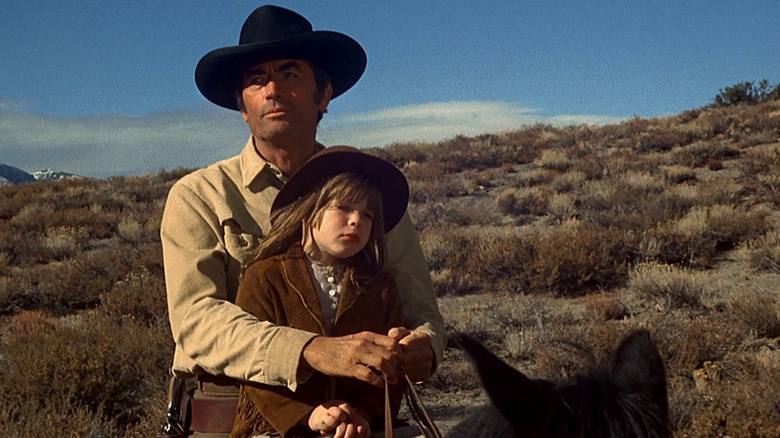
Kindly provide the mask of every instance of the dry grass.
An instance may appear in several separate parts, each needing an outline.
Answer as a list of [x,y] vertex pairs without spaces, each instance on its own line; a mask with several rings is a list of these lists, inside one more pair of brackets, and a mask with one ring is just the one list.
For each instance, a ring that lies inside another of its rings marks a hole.
[[[776,292],[780,269],[780,102],[752,106],[691,110],[674,117],[631,120],[605,127],[536,125],[517,131],[471,138],[460,137],[438,144],[398,144],[371,152],[389,159],[407,172],[413,193],[410,211],[417,224],[449,331],[473,333],[508,361],[533,376],[558,378],[572,375],[615,347],[622,336],[636,328],[649,328],[666,362],[675,437],[780,437],[780,306]],[[0,188],[0,428],[8,436],[155,436],[163,416],[166,376],[172,352],[166,312],[158,232],[165,193],[184,170],[139,177],[38,183]],[[484,399],[472,369],[457,349],[450,345],[438,373],[420,388],[443,429]]]

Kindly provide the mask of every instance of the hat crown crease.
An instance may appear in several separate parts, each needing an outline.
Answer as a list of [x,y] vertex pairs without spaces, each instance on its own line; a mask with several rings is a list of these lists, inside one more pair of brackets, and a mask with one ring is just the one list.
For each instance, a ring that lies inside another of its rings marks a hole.
[[267,7],[261,7],[254,12],[245,22],[242,28],[238,45],[268,42],[293,37],[304,33],[308,33],[312,32],[312,26],[309,21],[300,15],[292,11],[281,8]]

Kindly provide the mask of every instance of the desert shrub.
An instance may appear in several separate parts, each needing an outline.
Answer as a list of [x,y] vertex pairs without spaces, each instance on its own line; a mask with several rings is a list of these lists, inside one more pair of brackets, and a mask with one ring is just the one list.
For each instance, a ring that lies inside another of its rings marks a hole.
[[661,223],[673,220],[683,215],[693,206],[698,205],[698,199],[682,196],[674,190],[658,190],[658,181],[654,178],[647,178],[645,174],[633,174],[636,178],[627,178],[626,181],[632,181],[632,184],[622,184],[607,180],[602,180],[588,183],[579,197],[578,202],[579,207],[578,216],[585,220],[599,224],[603,227],[620,229],[635,233],[650,229]]
[[459,175],[446,178],[437,178],[414,180],[410,180],[410,202],[417,203],[422,203],[431,202],[461,195],[468,193],[467,182]]
[[424,388],[436,389],[448,393],[465,391],[470,390],[474,391],[480,389],[480,382],[478,377],[475,373],[470,362],[463,357],[463,354],[456,350],[446,350],[445,357],[436,374],[422,385],[423,391],[420,392],[424,400],[431,400],[425,396]]
[[[70,394],[59,393],[42,403],[32,400],[24,400],[2,401],[9,403],[3,405],[3,409],[0,413],[0,424],[3,428],[4,436],[17,438],[103,437],[110,437],[125,436],[123,428],[117,427],[113,422],[105,420],[102,409],[93,410],[85,406],[71,404],[72,400]],[[33,411],[38,415],[29,415]],[[149,433],[155,429],[148,429]]]
[[750,251],[750,266],[755,270],[760,271],[766,271],[780,273],[780,232],[774,229],[769,231],[766,234],[746,243]]
[[770,174],[759,174],[755,176],[757,180],[759,187],[768,195],[767,199],[771,201],[775,201],[778,197],[778,193],[780,193],[780,175]]
[[780,204],[780,182],[778,182],[777,175],[780,174],[780,148],[774,147],[763,147],[761,148],[753,148],[747,153],[745,159],[739,161],[738,167],[748,182],[756,191],[756,196],[760,196],[767,201],[776,204]]
[[707,159],[705,164],[708,169],[712,171],[716,171],[720,170],[724,168],[723,163],[723,159],[719,158],[712,157]]
[[420,241],[432,271],[446,271],[460,277],[459,283],[472,286],[466,290],[474,291],[474,286],[478,284],[493,290],[500,289],[507,279],[522,266],[522,255],[527,248],[527,244],[519,234],[507,227],[483,227],[479,228],[451,230],[443,229],[433,233],[427,231]]
[[653,193],[661,193],[665,188],[662,179],[657,177],[646,171],[641,171],[627,170],[627,171],[613,178],[615,183],[631,192],[637,193],[637,192],[646,194]]
[[[678,433],[690,436],[729,436],[774,437],[780,432],[778,427],[780,415],[773,403],[765,404],[762,400],[777,400],[779,395],[776,386],[760,383],[772,381],[780,377],[780,355],[775,354],[773,346],[763,346],[756,351],[729,344],[730,349],[717,360],[706,360],[697,364],[685,374],[673,375],[670,383],[675,390],[670,393],[673,421]],[[698,345],[702,341],[685,335],[680,341],[691,341]],[[737,341],[732,337],[726,337],[720,341],[725,343]],[[700,333],[711,339],[708,333]]]
[[503,183],[506,178],[511,174],[514,173],[514,169],[511,165],[505,164],[500,167],[478,171],[468,171],[464,172],[464,177],[470,184],[469,193],[478,192],[493,188]]
[[625,138],[631,138],[645,131],[650,127],[652,120],[636,116],[620,123],[608,126],[604,130],[607,137],[612,139]]
[[594,293],[584,297],[584,306],[583,313],[586,319],[593,321],[599,321],[622,320],[630,315],[628,307],[617,297],[612,294]]
[[583,175],[585,181],[589,181],[598,179],[602,177],[604,173],[604,167],[599,154],[589,154],[575,161],[569,171],[573,172],[577,172]]
[[533,167],[531,168],[524,168],[516,173],[512,178],[513,186],[518,187],[530,187],[540,185],[550,180],[552,174],[548,171],[540,168]]
[[685,184],[676,186],[671,192],[683,196],[687,199],[695,202],[688,203],[691,207],[696,206],[729,205],[738,205],[745,196],[747,192],[743,182],[721,177],[712,177],[706,184],[700,184],[693,186]]
[[161,326],[167,323],[167,307],[164,281],[160,275],[154,275],[146,269],[128,273],[124,279],[115,283],[111,290],[101,295],[102,309],[115,318],[129,317],[136,322],[149,326]]
[[743,328],[727,317],[718,313],[712,314],[701,313],[697,315],[681,313],[684,309],[679,309],[659,313],[647,323],[653,327],[655,341],[668,368],[674,370],[689,379],[694,370],[700,367],[706,362],[720,362],[732,352],[738,351],[749,333]]
[[554,333],[550,333],[547,340],[538,348],[535,355],[536,371],[539,376],[556,379],[566,379],[597,365],[612,354],[622,338],[629,333],[631,327],[627,326],[617,327],[608,323],[594,323],[586,325],[579,325],[573,324],[557,327]]
[[780,337],[780,310],[777,299],[773,296],[765,294],[761,294],[750,291],[740,290],[733,292],[729,299],[729,309],[732,316],[742,325],[753,331],[757,337],[772,338]]
[[0,283],[0,303],[5,314],[21,310],[42,309],[61,315],[95,307],[100,303],[100,296],[102,292],[110,289],[113,284],[124,276],[129,264],[110,265],[111,261],[121,257],[130,257],[128,253],[108,250],[97,253],[86,253],[76,259],[37,265],[13,273]]
[[666,166],[662,167],[662,171],[663,171],[666,182],[672,185],[679,184],[687,182],[696,180],[696,175],[693,169],[686,166],[678,165],[674,165],[670,166]]
[[623,282],[627,274],[627,265],[633,259],[634,245],[632,237],[618,230],[589,226],[584,226],[577,230],[565,229],[555,230],[546,235],[534,235],[527,238],[523,246],[513,241],[503,250],[511,255],[512,262],[505,264],[495,261],[499,268],[495,273],[498,278],[505,276],[507,282],[518,291],[540,293],[538,292],[552,293],[558,296],[577,296],[597,288],[614,286]]
[[567,192],[571,191],[583,185],[586,180],[586,175],[583,171],[577,170],[573,170],[557,175],[552,181],[550,185],[553,190],[558,193]]
[[678,165],[693,168],[699,168],[703,167],[713,159],[721,159],[730,158],[736,156],[739,152],[727,146],[720,144],[713,145],[711,142],[696,142],[676,149],[670,152],[667,160],[669,165]]
[[767,101],[780,99],[780,85],[772,86],[767,79],[763,79],[758,83],[746,81],[738,83],[720,90],[713,100],[715,106],[733,106],[742,104],[753,105]]
[[547,213],[550,223],[555,223],[557,224],[562,223],[571,219],[575,219],[577,215],[577,210],[575,204],[575,200],[573,196],[566,194],[554,194],[549,199],[547,207]]
[[452,210],[453,218],[458,219],[458,224],[465,226],[499,226],[508,221],[506,217],[499,211],[492,207],[493,203],[491,199],[480,196],[469,199],[463,199],[464,202],[454,203]]
[[157,174],[153,175],[154,180],[163,184],[168,188],[175,182],[184,176],[194,171],[196,169],[190,168],[179,167],[174,169],[168,170],[164,169],[160,170]]
[[665,129],[661,130],[654,130],[640,133],[635,138],[634,148],[639,152],[643,153],[663,151],[668,151],[675,147],[688,144],[691,140],[690,136],[683,132]]
[[541,156],[533,162],[539,168],[551,170],[556,170],[562,172],[566,171],[572,164],[572,160],[565,151],[559,150],[546,149],[542,151]]
[[662,224],[650,232],[659,242],[660,246],[659,259],[667,263],[679,263],[701,267],[706,267],[710,265],[713,257],[717,252],[734,248],[741,242],[753,239],[763,234],[767,229],[766,212],[759,209],[745,212],[728,205],[712,205],[714,206],[692,208],[685,216]]
[[546,210],[548,200],[545,194],[540,188],[533,188],[513,189],[507,189],[497,195],[496,200],[498,209],[504,214],[516,216],[519,215],[529,215],[534,216],[543,214]]
[[154,224],[151,226],[145,224],[143,219],[139,218],[137,214],[135,215],[128,215],[121,218],[117,225],[117,234],[122,238],[132,244],[136,244],[149,239],[151,234],[153,234],[159,230],[159,224]]
[[629,272],[628,279],[628,290],[642,300],[649,301],[666,309],[683,308],[702,308],[702,296],[705,290],[699,274],[673,265],[662,264],[655,262],[646,262],[633,267]]
[[612,200],[617,194],[618,187],[611,181],[599,180],[590,180],[586,182],[578,196],[583,213],[587,216],[592,217],[596,216],[598,213],[613,209],[614,207]]
[[440,270],[435,270],[431,271],[431,278],[434,290],[437,296],[456,295],[466,294],[474,291],[476,287],[475,282],[471,279],[465,278],[456,271],[447,268]]
[[621,149],[613,148],[606,151],[602,156],[603,176],[605,178],[615,177],[633,169],[634,163],[632,159],[632,153],[626,149]]
[[737,146],[738,149],[746,149],[753,146],[767,144],[775,142],[778,137],[778,133],[775,127],[755,132],[748,132],[742,135],[736,136]]
[[436,228],[449,226],[452,227],[469,225],[472,221],[473,212],[469,212],[445,202],[437,201],[438,202],[415,203],[409,205],[408,209],[410,216],[418,229]]
[[366,152],[384,159],[393,163],[396,167],[403,168],[408,166],[414,163],[414,165],[425,163],[434,151],[433,145],[424,143],[395,143],[383,148],[369,148],[365,149]]
[[82,248],[81,242],[85,241],[88,232],[83,228],[63,227],[48,228],[45,232],[45,236],[41,236],[41,240],[40,244],[41,249],[47,252],[47,258],[50,260],[61,260],[68,257],[72,257],[78,254]]
[[533,351],[537,348],[538,344],[533,339],[529,331],[521,331],[511,331],[506,334],[505,341],[505,350],[510,358],[517,359],[527,359],[531,357]]
[[[707,210],[707,223],[711,230],[718,235],[717,242],[719,249],[726,250],[734,248],[740,243],[757,237],[765,233],[768,228],[767,217],[769,212],[761,208],[755,208],[747,212],[729,205],[714,205]],[[696,209],[690,213],[696,215]]]
[[463,293],[473,291],[474,285],[474,280],[467,277],[459,269],[459,265],[464,263],[463,254],[464,246],[468,245],[468,238],[461,232],[451,232],[445,228],[427,229],[421,236],[421,245],[430,269],[437,297],[450,293]]
[[[440,309],[447,322],[447,335],[454,335],[458,333],[468,333],[485,342],[498,342],[501,336],[497,334],[496,318],[489,312],[497,306],[492,302],[476,295],[461,295],[440,297]],[[448,336],[448,346],[453,347],[458,346],[454,338]]]
[[3,331],[2,344],[3,367],[0,367],[0,397],[2,406],[37,407],[29,411],[22,411],[8,420],[10,424],[0,426],[4,430],[29,422],[41,408],[52,409],[49,404],[53,401],[62,406],[61,416],[70,410],[81,411],[82,421],[92,420],[85,412],[108,419],[117,428],[122,429],[139,421],[150,406],[150,402],[164,385],[172,347],[166,324],[145,329],[128,319],[114,319],[96,313],[56,320],[45,330],[21,331],[19,327],[30,327],[30,322],[14,322],[14,316]]
[[438,157],[459,171],[468,169],[479,170],[504,166],[510,164],[521,164],[531,162],[536,155],[531,144],[517,142],[505,135],[497,135],[487,134],[472,138],[468,138],[461,136],[440,143],[437,147]]
[[443,163],[439,161],[434,161],[423,164],[416,164],[410,165],[405,168],[405,174],[410,181],[415,181],[423,183],[434,183],[438,181],[442,181],[449,174],[455,173],[455,169],[447,167],[446,163]]
[[[768,399],[780,397],[775,388],[768,388],[767,386],[747,378],[715,384],[696,400],[694,406],[696,410],[691,413],[690,422],[677,427],[680,433],[689,436],[726,436],[768,438],[780,436],[780,417],[775,409],[766,404],[757,401],[756,394],[761,394]],[[780,374],[775,372],[763,378],[772,379],[780,378]]]

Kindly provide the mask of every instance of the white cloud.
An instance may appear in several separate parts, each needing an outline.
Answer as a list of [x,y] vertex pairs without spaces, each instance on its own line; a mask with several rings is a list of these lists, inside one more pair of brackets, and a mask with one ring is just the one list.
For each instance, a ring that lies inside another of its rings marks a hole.
[[558,126],[577,124],[590,124],[599,125],[618,122],[624,119],[607,116],[583,116],[572,115],[544,116],[540,114],[538,109],[524,107],[505,102],[473,101],[475,102],[442,102],[385,109],[375,112],[340,116],[330,119],[326,117],[321,124],[320,139],[327,144],[343,143],[364,147],[380,147],[399,142],[435,142],[461,135],[469,136],[513,130],[538,123],[546,123]]
[[0,113],[0,162],[31,171],[48,168],[94,177],[104,177],[116,175],[134,175],[181,167],[200,167],[230,156],[244,144],[249,132],[242,120],[233,111],[210,109],[152,114],[142,117],[107,115],[62,118],[17,112]]
[[[0,107],[0,162],[30,171],[48,168],[94,177],[105,177],[115,175],[134,175],[181,167],[201,167],[239,152],[250,131],[236,112],[209,107],[188,111],[156,113],[141,117],[106,115],[62,118],[25,113],[14,103],[15,110]],[[563,115],[549,117],[541,115],[538,110],[504,102],[447,102],[392,108],[362,114],[329,114],[321,122],[318,139],[326,145],[347,144],[362,147],[380,147],[399,142],[434,142],[460,135],[471,136],[517,129],[537,123],[558,125],[615,123],[621,120],[615,117]]]

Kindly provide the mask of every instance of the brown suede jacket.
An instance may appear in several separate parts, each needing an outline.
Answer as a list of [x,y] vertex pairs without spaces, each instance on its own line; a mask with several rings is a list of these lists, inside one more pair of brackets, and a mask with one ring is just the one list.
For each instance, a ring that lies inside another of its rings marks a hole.
[[[372,414],[372,431],[384,416],[384,390],[351,378],[336,378],[314,371],[310,377],[293,392],[287,387],[250,383],[242,384],[236,418],[231,438],[242,438],[273,430],[285,437],[303,437],[318,436],[308,428],[308,417],[316,406],[333,399],[343,400]],[[315,285],[301,246],[296,244],[286,253],[253,263],[247,269],[239,285],[236,304],[260,319],[327,336],[324,319]],[[402,308],[395,280],[389,273],[383,272],[373,279],[358,279],[352,268],[346,271],[331,336],[335,337],[366,331],[386,334],[390,328],[402,325]],[[398,412],[403,392],[403,385],[394,385],[391,389],[391,403],[394,420]]]

